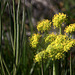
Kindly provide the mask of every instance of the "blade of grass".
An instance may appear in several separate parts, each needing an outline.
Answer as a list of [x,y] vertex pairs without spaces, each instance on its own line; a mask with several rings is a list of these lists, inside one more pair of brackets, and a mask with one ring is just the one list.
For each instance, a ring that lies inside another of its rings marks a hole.
[[[17,32],[16,27],[16,15],[15,4],[15,0],[13,0],[13,11],[14,17],[13,15],[14,19],[14,42],[13,55],[15,59],[16,46],[16,30]],[[16,71],[16,67],[14,61],[15,63],[14,59],[15,60],[14,58],[13,63],[13,75],[15,75]]]
[[[16,34],[17,34],[17,39],[15,41],[17,41],[16,45],[17,47],[16,48],[18,48],[15,51],[16,52],[16,60],[15,61],[16,62],[16,67],[15,67],[14,75],[16,75],[17,68],[16,68],[18,64],[18,52],[19,52],[19,43],[21,42],[19,41],[20,40],[20,25],[19,25],[19,12],[20,12],[20,3],[21,1],[20,0],[18,1],[18,9],[17,9],[17,33]],[[15,34],[16,31],[14,31],[14,34]],[[14,36],[16,36],[14,35]],[[14,39],[16,38],[16,37]],[[15,27],[15,26],[14,27]]]
[[16,46],[16,16],[15,5],[15,0],[13,0],[13,8],[14,20],[14,47],[13,54],[15,58],[15,54]]
[[[11,30],[10,35],[11,38],[10,39],[11,39],[11,44],[13,49],[14,48],[13,41],[14,41],[14,22],[13,21],[12,13],[11,12],[12,9],[11,9],[10,1],[8,1],[8,4],[9,4],[9,18],[10,18],[10,27],[12,28],[10,30]],[[14,49],[13,50],[14,50]]]
[[8,74],[9,75],[10,75],[9,71],[7,67],[3,58],[2,59],[3,63],[5,67]]
[[19,61],[18,57],[19,58],[18,54],[19,52],[20,40],[20,29],[19,18],[20,6],[21,0],[18,0],[18,4],[17,15],[17,44],[16,57],[16,67],[18,64],[18,59]]
[[1,59],[1,65],[3,73],[3,75],[5,75],[5,73],[2,61]]
[[22,22],[22,36],[21,41],[22,39],[22,47],[23,45],[22,49],[23,47],[22,54],[22,58],[24,67],[23,72],[23,74],[26,74],[26,37],[25,24],[25,0],[24,1],[23,11]]

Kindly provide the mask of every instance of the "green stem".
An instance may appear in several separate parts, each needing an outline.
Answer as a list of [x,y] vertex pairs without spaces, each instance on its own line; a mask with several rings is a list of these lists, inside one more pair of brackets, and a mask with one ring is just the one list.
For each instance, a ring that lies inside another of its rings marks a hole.
[[41,64],[41,69],[42,75],[44,75],[44,69],[43,62],[43,58]]
[[56,75],[55,63],[55,59],[53,62],[53,75]]
[[49,65],[49,75],[51,75],[51,67]]
[[58,70],[60,66],[59,67],[59,62],[61,61],[58,60],[54,60],[53,63],[53,75],[62,75],[58,72],[61,72]]
[[60,26],[59,31],[60,33],[58,34],[62,34],[62,28]]
[[[72,75],[72,62],[71,51],[70,52],[70,75]],[[72,36],[73,35],[70,35],[70,39]]]
[[32,75],[32,74],[34,70],[34,66],[35,68],[36,63],[34,62],[30,71],[30,75]]
[[67,56],[68,56],[66,52],[65,57],[66,55],[65,60],[65,75],[67,75]]
[[71,55],[71,51],[70,53],[70,75],[72,75],[72,66]]

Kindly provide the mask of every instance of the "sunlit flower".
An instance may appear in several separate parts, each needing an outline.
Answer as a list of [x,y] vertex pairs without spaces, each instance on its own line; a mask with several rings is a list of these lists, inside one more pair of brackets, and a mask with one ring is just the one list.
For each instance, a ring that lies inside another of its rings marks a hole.
[[40,22],[38,22],[37,29],[39,31],[43,32],[50,29],[51,27],[51,21],[46,19],[47,20],[43,20]]
[[64,31],[67,33],[70,33],[75,32],[75,22],[74,24],[70,24],[70,25],[66,27]]
[[64,23],[66,23],[64,22],[68,19],[67,18],[66,14],[62,13],[58,13],[60,14],[55,14],[52,20],[54,28],[56,28],[54,27],[58,28]]
[[45,39],[46,44],[47,43],[50,42],[50,43],[54,41],[56,39],[57,35],[58,34],[51,33],[53,34],[48,34],[46,38]]
[[30,43],[33,48],[36,48],[38,43],[39,43],[39,40],[41,36],[40,34],[33,34],[31,38],[30,39]]
[[70,38],[66,35],[58,35],[56,39],[54,40],[56,41],[54,41],[49,45],[48,46],[46,50],[46,51],[48,55],[48,57],[49,57],[53,60],[60,59],[64,57],[65,56],[64,53],[69,51],[71,47],[75,46],[75,40],[71,39],[68,39]]
[[67,52],[73,47],[75,46],[75,39],[71,39],[71,40],[66,41],[66,43],[64,47],[64,51]]
[[41,62],[43,58],[44,60],[45,56],[45,50],[42,51],[35,55],[35,59],[34,57],[35,62]]

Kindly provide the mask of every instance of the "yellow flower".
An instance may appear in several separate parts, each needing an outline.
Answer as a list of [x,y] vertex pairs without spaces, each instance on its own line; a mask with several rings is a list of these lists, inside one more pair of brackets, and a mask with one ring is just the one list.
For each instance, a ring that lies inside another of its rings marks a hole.
[[57,35],[58,34],[51,33],[53,34],[48,34],[48,35],[45,39],[46,44],[47,43],[50,42],[50,43],[56,39]]
[[70,38],[66,35],[60,35],[62,34],[58,35],[56,39],[54,40],[56,41],[54,41],[49,45],[48,46],[46,49],[46,53],[50,59],[51,58],[53,60],[60,59],[64,57],[64,52],[68,52],[68,49],[69,51],[71,47],[75,46],[75,40],[71,39],[68,39]]
[[58,53],[55,55],[55,59],[59,59],[58,60],[62,58],[63,56],[64,58],[64,54],[60,53]]
[[64,47],[64,52],[68,52],[68,50],[69,50],[73,47],[75,46],[75,40],[73,39],[66,41],[66,43]]
[[39,40],[41,36],[40,34],[33,34],[31,38],[30,39],[30,43],[33,48],[36,48],[38,43],[39,43]]
[[60,14],[55,14],[52,20],[54,28],[56,28],[54,27],[58,28],[64,23],[66,23],[64,22],[68,19],[67,18],[66,14],[62,13],[58,13]]
[[43,20],[40,22],[38,22],[37,29],[39,31],[43,32],[50,29],[51,25],[51,21],[46,19],[47,20]]
[[41,62],[43,58],[44,60],[45,56],[45,50],[42,51],[35,55],[34,61],[37,62]]
[[66,27],[64,31],[67,33],[70,33],[75,32],[75,22],[74,24],[70,24],[70,25]]

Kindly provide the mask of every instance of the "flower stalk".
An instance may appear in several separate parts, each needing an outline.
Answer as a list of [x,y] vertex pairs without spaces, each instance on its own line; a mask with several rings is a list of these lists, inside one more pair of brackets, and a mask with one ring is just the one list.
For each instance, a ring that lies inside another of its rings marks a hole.
[[44,75],[44,68],[43,64],[43,60],[42,58],[41,65],[41,69],[42,75]]
[[[71,51],[70,52],[70,75],[72,75],[72,62]],[[70,35],[70,39],[72,36],[73,35]]]
[[53,75],[56,75],[56,72],[55,61],[53,61]]
[[70,53],[70,75],[72,75],[72,62],[71,55],[71,51]]

